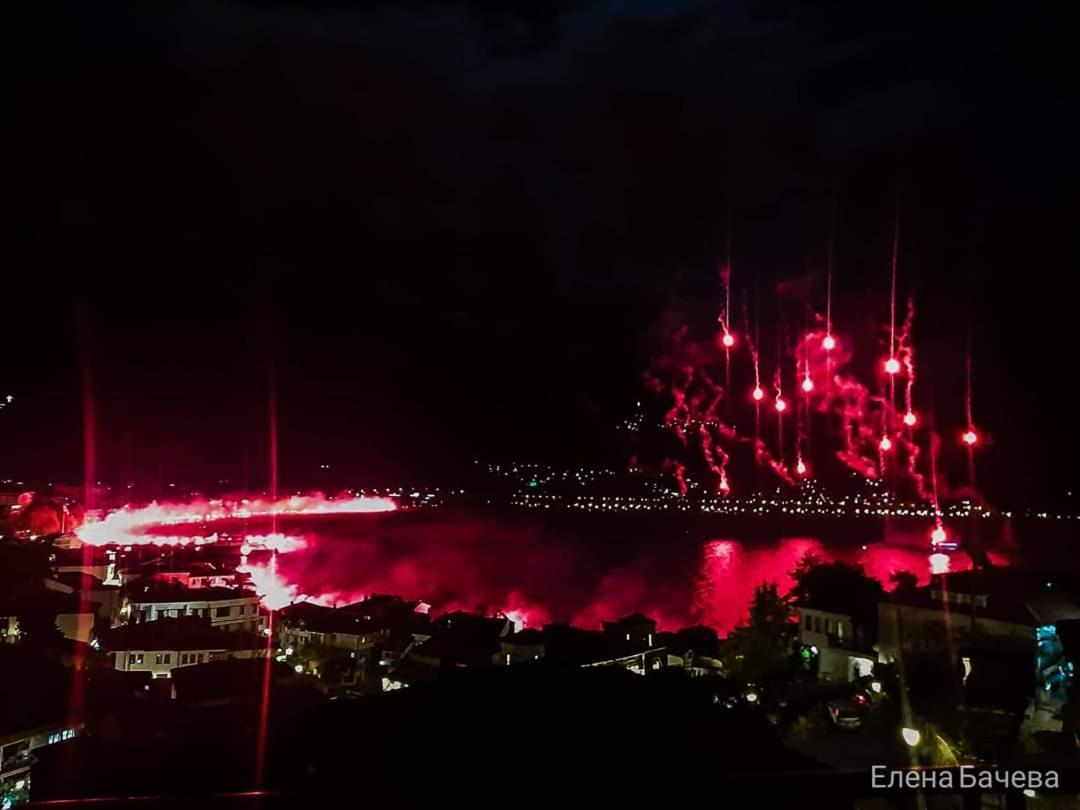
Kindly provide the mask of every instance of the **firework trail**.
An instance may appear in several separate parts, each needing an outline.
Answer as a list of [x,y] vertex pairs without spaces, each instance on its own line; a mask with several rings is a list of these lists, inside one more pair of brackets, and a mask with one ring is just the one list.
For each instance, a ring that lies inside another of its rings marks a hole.
[[[725,298],[723,310],[719,318],[722,330],[721,341],[724,350],[725,392],[731,392],[731,351],[735,344],[735,338],[731,330],[731,276],[732,272],[731,253],[731,224],[729,215],[727,239],[727,252],[725,264],[721,271],[721,277]],[[729,422],[732,418],[730,398],[725,412]]]
[[[731,392],[731,351],[735,344],[735,338],[731,330],[731,276],[732,272],[731,253],[731,220],[729,212],[727,229],[726,250],[725,261],[720,273],[724,297],[723,309],[717,317],[721,327],[720,343],[723,349],[724,357],[724,392]],[[732,407],[729,396],[726,409],[726,417],[729,422],[732,418]],[[721,478],[726,487],[726,477]]]
[[761,433],[761,415],[760,406],[765,394],[761,384],[758,347],[759,339],[759,322],[755,324],[754,338],[749,338],[751,333],[748,314],[746,310],[745,297],[743,302],[744,330],[751,355],[754,379],[754,386],[751,390],[750,396],[754,406],[754,439],[759,442]]
[[[884,365],[888,378],[890,408],[894,406],[895,400],[895,376],[900,370],[900,364],[896,357],[896,296],[900,225],[900,208],[898,195],[895,215],[891,262],[890,302],[889,353]],[[891,430],[892,425],[886,422],[885,430]]]
[[778,366],[774,379],[774,387],[775,393],[774,406],[777,416],[778,440],[778,457],[782,463],[784,452],[783,429],[783,417],[787,407],[787,402],[783,397],[781,371]]
[[708,469],[717,479],[717,488],[721,493],[726,494],[731,490],[727,479],[726,466],[730,458],[714,438],[708,424],[702,423],[699,426],[699,433],[703,456]]
[[[85,545],[100,546],[112,544],[129,545],[160,545],[193,544],[198,545],[219,540],[219,535],[163,534],[158,529],[165,526],[202,525],[232,519],[270,518],[271,522],[284,515],[319,515],[387,512],[396,509],[395,501],[387,498],[353,497],[333,499],[318,495],[295,496],[278,500],[244,499],[238,501],[220,500],[205,500],[186,503],[153,503],[140,507],[127,506],[110,513],[100,520],[87,522],[76,529],[76,535]],[[273,532],[267,535],[245,535],[244,542],[285,551],[292,541],[284,535]]]
[[905,409],[902,421],[907,429],[909,438],[917,422],[917,418],[913,406],[913,389],[915,382],[914,346],[912,338],[914,315],[914,299],[909,296],[907,304],[907,314],[899,338],[900,354],[906,379],[904,399]]
[[[745,297],[743,303],[743,329],[750,361],[742,383],[733,367],[730,298],[730,262],[723,267],[724,302],[710,338],[691,341],[687,325],[674,329],[672,350],[652,364],[645,378],[649,388],[666,399],[664,425],[695,458],[697,466],[711,481],[712,492],[729,492],[736,448],[744,443],[752,449],[755,468],[768,470],[790,485],[811,475],[811,440],[817,448],[816,432],[826,430],[833,446],[828,450],[839,462],[868,479],[889,479],[890,489],[904,487],[926,502],[934,498],[927,484],[922,442],[931,440],[931,431],[920,430],[920,417],[915,408],[914,391],[917,375],[914,339],[915,301],[909,295],[902,325],[897,322],[900,209],[898,203],[892,236],[888,354],[878,364],[877,387],[872,389],[858,377],[853,367],[854,341],[837,339],[832,311],[832,276],[834,260],[835,221],[829,243],[824,317],[808,308],[805,329],[795,340],[785,340],[785,296],[800,288],[796,282],[778,283],[777,364],[771,372],[771,392],[763,383],[760,355],[760,319],[751,327]],[[743,398],[731,396],[733,374],[737,385],[748,385],[752,373],[748,404],[753,404],[754,437],[739,436],[735,427]],[[967,427],[961,438],[969,450],[969,477],[974,480],[972,445],[979,441],[971,414],[970,357],[968,369]],[[771,404],[777,419],[775,451],[762,436],[761,405]],[[665,462],[666,470],[676,472],[680,490],[686,492],[689,472],[683,460]],[[786,459],[784,420],[794,405],[793,456]],[[785,398],[784,363],[793,360],[794,401]],[[898,403],[897,381],[904,386]],[[800,296],[807,302],[813,297],[807,292]]]
[[965,357],[966,384],[965,403],[966,428],[961,438],[967,450],[969,486],[975,491],[976,485],[974,450],[979,440],[979,435],[974,426],[972,406],[972,365],[970,341],[970,329],[969,332],[968,346]]

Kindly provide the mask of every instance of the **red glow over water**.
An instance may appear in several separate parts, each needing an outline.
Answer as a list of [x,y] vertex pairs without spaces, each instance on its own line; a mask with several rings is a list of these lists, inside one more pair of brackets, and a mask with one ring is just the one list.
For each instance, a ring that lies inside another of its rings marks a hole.
[[[369,514],[338,513],[322,502],[309,511],[278,512],[279,534],[246,534],[242,566],[267,608],[276,609],[303,599],[326,605],[345,604],[376,593],[395,594],[428,603],[437,612],[455,609],[505,614],[520,627],[538,627],[556,620],[590,628],[639,610],[655,618],[662,630],[703,623],[725,633],[744,620],[756,585],[775,581],[783,592],[792,587],[791,573],[805,554],[859,564],[888,588],[890,574],[906,569],[926,584],[931,572],[930,549],[924,528],[884,542],[838,549],[813,538],[789,538],[770,542],[715,538],[661,521],[644,528],[635,523],[545,525],[528,520],[429,510],[380,513],[371,502],[360,504]],[[182,544],[191,539],[182,532],[221,531],[244,516],[235,512],[219,516],[197,509],[202,522],[169,528]],[[138,526],[130,510],[94,525],[148,542],[162,529]],[[971,560],[961,553],[947,558],[951,572],[969,568]],[[175,522],[192,511],[165,509]]]

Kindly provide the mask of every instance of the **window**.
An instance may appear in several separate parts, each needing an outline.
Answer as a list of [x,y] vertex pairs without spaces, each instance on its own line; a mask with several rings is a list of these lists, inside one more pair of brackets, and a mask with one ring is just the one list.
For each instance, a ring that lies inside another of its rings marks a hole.
[[822,632],[822,622],[820,616],[815,616],[815,631],[819,633]]
[[808,631],[812,631],[812,625],[813,617],[809,614],[805,614],[805,629]]
[[839,639],[843,640],[845,633],[844,629],[845,627],[845,622],[839,621],[837,624],[837,635]]
[[826,621],[826,633],[832,633],[833,628],[833,624],[832,620],[827,618]]
[[155,664],[159,665],[163,663],[163,658],[162,654],[158,653],[155,657]]
[[144,663],[144,655],[141,653],[139,653],[134,656],[135,658],[134,664],[135,663],[140,665]]
[[215,615],[217,617],[226,617],[230,616],[231,608],[227,606],[225,607],[220,607],[216,608]]
[[167,653],[164,655],[164,659],[163,663],[168,664],[172,663],[171,662],[171,653]]
[[134,654],[129,654],[129,665],[137,663],[136,662],[136,655]]
[[198,653],[197,656],[197,663],[201,664],[202,663],[203,663],[204,658],[204,654],[202,653]]

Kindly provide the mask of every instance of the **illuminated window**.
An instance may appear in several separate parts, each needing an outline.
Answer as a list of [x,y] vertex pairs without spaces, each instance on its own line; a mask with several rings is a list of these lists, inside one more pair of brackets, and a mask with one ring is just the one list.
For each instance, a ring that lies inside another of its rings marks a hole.
[[217,617],[226,617],[230,616],[231,608],[227,606],[225,607],[220,607],[216,608],[215,615]]

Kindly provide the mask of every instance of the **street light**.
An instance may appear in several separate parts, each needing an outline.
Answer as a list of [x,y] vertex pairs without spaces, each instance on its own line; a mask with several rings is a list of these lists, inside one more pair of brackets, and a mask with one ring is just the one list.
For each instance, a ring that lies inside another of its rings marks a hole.
[[908,727],[903,727],[901,734],[906,744],[911,747],[914,747],[918,745],[921,739],[921,733],[916,729]]

